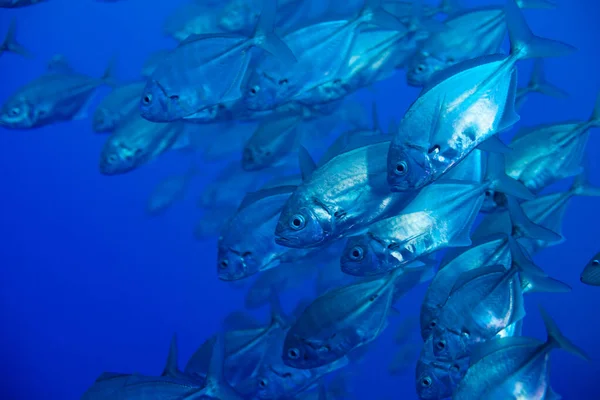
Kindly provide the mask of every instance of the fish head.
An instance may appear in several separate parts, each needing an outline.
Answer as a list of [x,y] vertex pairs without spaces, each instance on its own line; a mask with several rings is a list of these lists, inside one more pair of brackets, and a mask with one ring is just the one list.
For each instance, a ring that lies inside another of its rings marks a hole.
[[312,339],[308,340],[290,330],[286,336],[283,348],[282,357],[284,364],[290,367],[300,369],[311,369],[320,367],[331,363],[339,359],[341,356],[332,351],[330,345],[326,343],[321,343],[321,341]]
[[399,144],[392,143],[389,149],[387,163],[387,178],[391,191],[398,192],[409,191],[419,189],[428,184],[433,180],[433,168],[427,150],[401,143]]
[[270,72],[266,72],[257,68],[251,75],[248,81],[247,90],[244,101],[247,108],[254,111],[270,110],[285,102],[284,100],[289,97],[288,94],[290,91],[290,83],[289,79],[278,73]]
[[448,66],[446,62],[436,57],[431,56],[431,54],[425,51],[421,51],[411,58],[407,66],[407,83],[411,86],[419,87],[427,84],[436,73],[444,69]]
[[129,146],[129,145],[118,140],[112,140],[110,137],[105,143],[101,153],[99,165],[100,172],[104,175],[114,175],[126,173],[134,169],[139,163],[144,154],[143,149]]
[[248,142],[243,150],[242,161],[242,168],[246,171],[255,171],[266,168],[274,163],[276,157],[275,153],[271,147],[267,145],[262,145],[252,142]]
[[303,371],[279,364],[265,364],[255,378],[257,387],[256,394],[256,398],[267,400],[275,400],[283,397],[291,391],[297,390],[297,386],[303,386],[307,379],[307,374]]
[[485,196],[483,204],[480,212],[487,213],[492,213],[498,211],[505,210],[507,207],[507,199],[506,195],[500,192],[495,191],[489,187],[485,192]]
[[251,275],[257,272],[259,267],[256,262],[253,261],[251,252],[241,252],[230,249],[226,249],[219,246],[217,262],[217,271],[219,279],[226,281],[232,281],[242,279]]
[[104,132],[109,132],[115,129],[116,123],[114,116],[110,111],[104,108],[99,108],[94,112],[93,119],[93,127],[94,131],[99,133]]
[[456,368],[460,365],[449,364],[442,362],[431,361],[431,363],[421,359],[417,362],[416,373],[416,390],[419,398],[424,400],[450,398],[455,390],[457,385],[461,378],[460,371]]
[[15,129],[26,129],[34,127],[36,124],[37,119],[35,109],[24,97],[16,97],[6,102],[0,110],[0,126]]
[[224,30],[230,32],[239,32],[243,31],[249,27],[255,26],[259,16],[256,11],[252,6],[252,3],[245,0],[237,0],[233,1],[230,1],[223,9],[218,19],[219,26]]
[[432,344],[434,356],[439,359],[455,360],[469,353],[468,344],[461,335],[439,327],[439,325],[434,328],[432,336],[433,344]]
[[344,273],[355,276],[369,276],[376,275],[381,273],[382,260],[371,246],[372,238],[369,234],[365,234],[348,238],[346,245],[341,257],[341,268]]
[[[153,122],[169,122],[181,119],[194,113],[200,110],[195,101],[196,97],[189,94],[169,92],[156,80],[150,79],[143,91],[140,102],[140,113],[143,118]],[[194,88],[189,90],[194,90],[200,93],[201,89]]]
[[332,216],[324,207],[318,204],[304,204],[296,197],[292,195],[284,207],[281,213],[275,229],[275,242],[282,246],[297,248],[314,247],[322,244],[330,237],[332,230]]

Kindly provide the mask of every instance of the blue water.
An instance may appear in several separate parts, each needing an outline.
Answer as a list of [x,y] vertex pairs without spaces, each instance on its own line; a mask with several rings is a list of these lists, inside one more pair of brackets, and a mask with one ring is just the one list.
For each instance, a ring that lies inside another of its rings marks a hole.
[[[244,290],[235,290],[215,278],[215,241],[196,242],[191,233],[200,214],[194,203],[203,185],[210,179],[214,167],[202,163],[204,172],[184,201],[160,217],[150,218],[144,213],[147,197],[161,178],[184,171],[187,165],[181,154],[171,153],[127,175],[107,177],[98,172],[99,151],[106,136],[93,134],[89,118],[29,131],[0,131],[0,399],[78,399],[102,371],[159,374],[163,368],[171,335],[179,333],[180,366],[206,338],[219,329],[222,318],[229,312],[243,307]],[[0,101],[43,72],[47,61],[57,52],[66,56],[77,71],[100,76],[111,56],[118,54],[118,78],[135,79],[147,54],[173,43],[161,35],[162,18],[182,2],[133,0],[108,5],[88,0],[52,0],[34,7],[0,11],[0,36],[4,35],[11,18],[17,16],[19,41],[37,56],[32,61],[8,53],[0,58]],[[552,386],[566,399],[600,399],[600,316],[600,289],[581,285],[578,277],[583,266],[600,248],[600,207],[597,198],[573,198],[565,215],[563,234],[567,242],[543,251],[535,259],[549,274],[573,286],[572,294],[528,295],[524,334],[543,339],[545,332],[536,306],[539,302],[554,316],[566,335],[587,351],[594,361],[587,363],[559,350],[552,355]],[[535,33],[569,43],[580,49],[575,55],[546,61],[548,78],[571,93],[566,101],[532,96],[522,110],[520,126],[588,118],[600,87],[600,4],[595,0],[563,0],[558,11],[527,10],[526,16]],[[362,364],[354,367],[353,385],[358,399],[415,398],[413,369],[404,376],[390,379],[386,370],[394,352],[393,335],[397,322],[392,318],[391,327],[380,337]],[[373,96],[378,100],[382,124],[393,116],[398,120],[419,92],[405,85],[403,72],[375,86],[375,92],[361,91],[356,97],[368,104]],[[591,156],[591,181],[600,185],[600,129],[594,130],[587,148]],[[398,307],[405,315],[416,315],[426,286],[421,286],[402,300]],[[530,65],[524,62],[520,70],[522,84],[528,78]],[[486,1],[462,1],[470,5],[494,4]]]

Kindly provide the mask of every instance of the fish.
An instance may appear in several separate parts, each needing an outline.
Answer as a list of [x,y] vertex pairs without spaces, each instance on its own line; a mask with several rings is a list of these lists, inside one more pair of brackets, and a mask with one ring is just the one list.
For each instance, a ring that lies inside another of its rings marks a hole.
[[165,18],[162,29],[164,35],[169,36],[180,42],[184,41],[189,37],[195,35],[222,33],[223,31],[220,27],[216,18],[215,7],[216,3],[212,2],[189,1],[176,8],[174,12]]
[[191,179],[196,176],[198,172],[195,165],[192,165],[185,174],[173,176],[167,178],[163,180],[155,187],[148,200],[146,208],[146,213],[151,216],[156,216],[162,214],[176,202],[183,199],[189,187]]
[[548,276],[538,267],[530,261],[518,243],[510,240],[512,262],[509,270],[504,266],[481,267],[462,273],[455,283],[448,297],[440,309],[432,335],[434,342],[433,352],[436,357],[451,360],[457,359],[470,355],[473,344],[491,339],[499,333],[525,316],[523,292],[540,292],[563,293],[572,290],[569,286]]
[[241,89],[251,62],[256,56],[254,49],[258,47],[275,55],[287,64],[293,64],[295,60],[294,55],[284,42],[273,32],[275,16],[275,0],[266,3],[254,34],[250,39],[230,34],[211,34],[191,36],[184,41],[165,58],[151,75],[141,96],[140,105],[141,115],[150,121],[159,122],[171,121],[193,116],[208,108],[240,98],[242,94]]
[[[266,189],[247,194],[237,211],[220,234],[218,241],[217,272],[219,279],[229,281],[242,279],[259,272],[274,268],[283,263],[289,263],[301,260],[309,255],[311,251],[303,249],[292,249],[277,244],[273,239],[273,234],[279,211],[296,186],[283,186]],[[295,267],[302,268],[300,264]]]
[[33,5],[47,1],[48,0],[0,0],[0,8],[17,8],[29,6]]
[[301,167],[304,178],[302,183],[292,194],[284,206],[275,229],[275,241],[280,245],[295,248],[319,247],[332,242],[342,237],[359,233],[368,225],[397,213],[416,195],[414,193],[398,194],[390,192],[385,180],[386,159],[384,154],[389,146],[389,138],[384,135],[367,135],[355,141],[350,140],[349,146],[340,148],[341,154],[330,154],[331,158],[318,167],[305,150],[301,152]]
[[218,237],[219,233],[227,223],[228,219],[235,213],[235,206],[228,207],[224,206],[222,207],[212,207],[205,209],[202,218],[197,223],[194,229],[194,238],[199,241],[216,238]]
[[[0,43],[0,57],[5,53],[11,53],[20,55],[27,58],[31,58],[32,54],[23,46],[16,40],[16,20],[17,19],[13,18],[10,23],[8,30],[2,43]],[[0,7],[2,6],[0,3]]]
[[136,112],[132,112],[107,139],[104,144],[100,155],[99,168],[101,174],[110,176],[127,173],[155,159],[162,154],[176,147],[178,143],[185,143],[185,124],[180,121],[169,123],[154,123],[146,120],[139,116]]
[[516,95],[515,107],[518,110],[522,108],[525,101],[531,93],[537,93],[557,98],[568,98],[568,93],[564,90],[548,81],[547,81],[544,70],[544,59],[534,59],[532,72],[527,86],[518,89]]
[[489,156],[486,177],[483,182],[475,182],[448,180],[429,185],[420,190],[414,200],[396,216],[380,221],[369,226],[366,233],[349,238],[341,258],[342,271],[351,275],[366,276],[378,275],[403,266],[417,259],[447,247],[462,247],[471,245],[470,231],[482,206],[487,188],[503,186],[504,190],[520,197],[531,199],[533,196],[522,185],[504,175],[502,155],[494,154]]
[[405,274],[397,270],[383,277],[362,281],[330,291],[319,297],[305,309],[287,333],[282,352],[283,362],[290,367],[302,369],[309,369],[329,364],[344,357],[353,350],[365,345],[376,339],[387,325],[387,317],[393,302],[421,281],[430,278],[431,267],[421,263]]
[[507,57],[502,55],[486,56],[454,65],[438,75],[411,106],[400,123],[400,127],[391,144],[388,155],[388,183],[393,191],[414,191],[438,179],[478,146],[486,142],[488,149],[506,149],[495,141],[485,142],[498,133],[514,125],[520,118],[514,107],[517,80],[515,63],[523,59],[565,55],[573,52],[574,48],[565,44],[533,35],[514,0],[508,0],[506,10],[507,20],[511,42],[511,54]]
[[246,107],[252,110],[264,110],[273,109],[282,104],[292,101],[303,101],[305,93],[310,93],[312,89],[329,81],[331,76],[335,75],[343,65],[362,24],[368,23],[386,28],[403,30],[404,26],[393,16],[381,8],[381,0],[367,0],[364,7],[359,16],[351,20],[338,20],[322,22],[307,25],[284,36],[283,40],[289,45],[297,60],[296,64],[283,63],[275,57],[264,56],[254,68],[248,80],[245,97]]
[[0,126],[11,129],[30,129],[84,117],[85,109],[92,95],[98,87],[113,84],[112,71],[112,61],[107,68],[101,78],[95,78],[74,72],[62,56],[55,56],[50,62],[46,73],[21,87],[6,100],[0,108]]
[[522,397],[527,398],[559,398],[554,394],[549,385],[549,361],[550,353],[553,349],[561,348],[586,360],[590,360],[585,352],[579,348],[563,335],[556,324],[547,313],[540,307],[548,335],[546,342],[526,337],[508,337],[487,342],[478,347],[471,356],[470,367],[451,398],[455,400],[482,398],[493,400]]
[[600,251],[587,263],[582,272],[580,278],[581,282],[587,285],[596,286],[600,286]]
[[97,107],[94,113],[92,126],[95,132],[100,133],[107,132],[111,132],[130,114],[137,111],[139,104],[139,96],[145,86],[145,82],[135,82],[123,85],[117,87],[108,95],[103,99]]
[[538,193],[543,189],[560,180],[577,175],[582,172],[585,150],[591,129],[600,127],[600,94],[599,94],[592,114],[587,121],[579,122],[570,122],[546,125],[521,130],[512,140],[510,144],[512,151],[506,154],[506,171],[509,176],[520,181],[534,193]]

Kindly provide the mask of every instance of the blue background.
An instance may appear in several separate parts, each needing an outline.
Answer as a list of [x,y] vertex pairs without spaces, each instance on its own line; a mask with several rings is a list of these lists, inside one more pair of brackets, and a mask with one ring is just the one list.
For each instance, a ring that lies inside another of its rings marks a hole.
[[[93,134],[89,118],[30,131],[0,131],[0,399],[77,399],[102,371],[161,373],[172,333],[179,333],[181,366],[205,338],[217,330],[226,313],[242,307],[244,291],[233,289],[216,279],[215,264],[216,245],[213,241],[196,242],[192,235],[194,224],[201,215],[194,202],[215,166],[200,164],[205,172],[183,201],[163,215],[150,219],[145,213],[146,199],[159,179],[187,168],[180,154],[173,153],[124,176],[105,177],[98,173],[99,153],[105,136]],[[41,5],[20,9],[0,11],[0,36],[4,35],[12,16],[18,19],[18,40],[37,56],[33,61],[7,53],[0,58],[0,101],[45,70],[45,63],[57,52],[65,55],[77,71],[100,77],[111,55],[118,54],[118,78],[135,79],[147,54],[173,44],[161,34],[163,18],[183,2],[131,0],[107,5],[90,1],[51,0]],[[552,355],[552,386],[567,399],[598,399],[600,370],[600,317],[600,289],[579,284],[579,274],[585,263],[600,249],[600,199],[573,198],[563,221],[566,243],[544,250],[535,260],[550,274],[574,287],[571,294],[533,295],[526,298],[529,311],[523,333],[542,339],[546,336],[535,304],[543,303],[567,335],[587,351],[594,360],[588,364],[560,350]],[[596,0],[562,0],[559,10],[526,10],[527,19],[536,34],[562,40],[579,48],[578,54],[545,62],[549,79],[569,91],[571,98],[562,100],[532,96],[521,111],[521,125],[588,119],[600,87],[599,6]],[[387,329],[362,364],[354,366],[355,393],[362,399],[415,398],[413,368],[403,377],[389,378],[386,371],[393,352],[393,329]],[[382,124],[392,117],[399,119],[419,92],[405,85],[403,71],[394,78],[375,86]],[[592,181],[600,185],[598,154],[600,129],[591,133],[588,151],[591,155]],[[401,301],[398,308],[408,315],[416,315],[425,289],[423,285]],[[521,85],[527,81],[531,64],[525,63],[520,67]],[[357,95],[367,104],[374,93],[364,90]],[[472,6],[494,2],[462,1]]]

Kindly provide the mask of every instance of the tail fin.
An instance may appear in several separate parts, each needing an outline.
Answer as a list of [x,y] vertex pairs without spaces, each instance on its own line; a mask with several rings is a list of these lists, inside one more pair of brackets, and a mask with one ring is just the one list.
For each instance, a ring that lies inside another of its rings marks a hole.
[[24,57],[31,58],[32,54],[25,48],[17,42],[16,37],[16,19],[12,18],[8,31],[5,38],[3,42],[0,46],[0,55],[5,52],[9,52],[20,55]]
[[588,178],[588,170],[585,168],[583,172],[576,176],[570,189],[570,191],[573,195],[578,196],[600,197],[600,187],[590,184]]
[[276,35],[274,31],[276,20],[277,4],[277,0],[265,0],[255,30],[253,37],[253,44],[261,48],[276,57],[286,65],[292,65],[298,61],[292,51],[283,40]]
[[110,60],[102,76],[101,75],[101,79],[106,85],[115,87],[118,84],[114,76],[114,69],[116,64],[117,58],[116,56],[113,56]]
[[178,335],[174,334],[171,341],[170,346],[169,353],[167,359],[166,364],[161,376],[165,376],[174,377],[178,376],[178,353],[177,336]]
[[382,4],[382,0],[365,0],[365,4],[358,18],[359,19],[363,18],[369,22],[381,28],[400,31],[405,31],[406,29],[405,25],[397,18],[392,14],[383,9]]
[[581,349],[572,343],[569,339],[564,336],[558,327],[555,322],[545,310],[540,306],[539,308],[546,328],[548,337],[546,342],[572,353],[585,360],[590,361],[589,356]]
[[531,93],[537,93],[551,97],[562,98],[568,97],[568,93],[562,89],[546,80],[544,69],[544,63],[543,59],[539,58],[534,61],[532,73],[527,87],[521,89],[517,95],[516,103],[516,107],[520,108],[528,95]]
[[517,231],[525,237],[550,242],[557,242],[562,240],[562,236],[542,226],[536,224],[530,220],[524,212],[522,208],[515,198],[509,196],[507,197],[509,213],[513,230],[512,234],[514,235]]
[[600,127],[600,92],[596,100],[595,106],[589,121],[590,124],[595,127]]
[[271,310],[270,309],[271,317],[271,323],[277,323],[283,326],[286,324],[286,318],[282,308],[278,292],[276,287],[272,286],[270,291],[269,298],[269,302]]
[[485,180],[491,183],[493,189],[511,196],[515,196],[522,199],[532,199],[535,197],[524,184],[506,175],[505,170],[505,164],[504,155],[495,153],[489,153],[487,166]]
[[520,273],[521,285],[524,292],[529,293],[537,293],[541,292],[552,293],[565,293],[571,291],[571,287],[564,283],[546,275],[543,270],[534,263],[526,253],[518,242],[511,236],[509,236],[509,244],[512,260],[512,264],[511,268],[516,268]]
[[517,5],[522,9],[555,9],[557,6],[555,2],[550,0],[517,0]]
[[511,45],[511,55],[519,59],[537,58],[546,57],[555,57],[567,55],[573,53],[576,49],[570,45],[557,41],[536,36],[531,31],[520,9],[515,0],[508,0],[506,6],[506,15],[509,34]]

